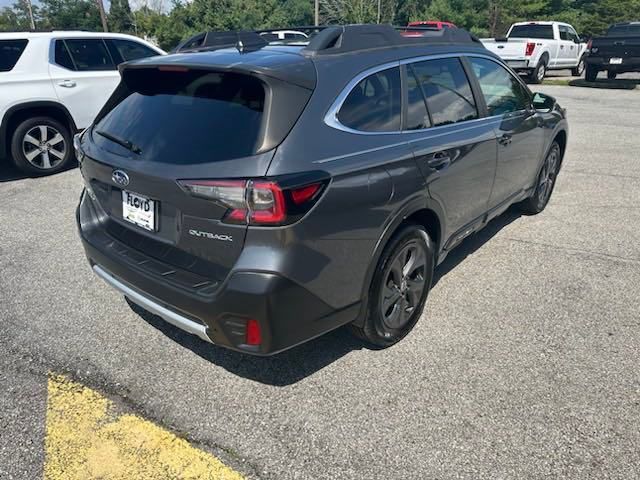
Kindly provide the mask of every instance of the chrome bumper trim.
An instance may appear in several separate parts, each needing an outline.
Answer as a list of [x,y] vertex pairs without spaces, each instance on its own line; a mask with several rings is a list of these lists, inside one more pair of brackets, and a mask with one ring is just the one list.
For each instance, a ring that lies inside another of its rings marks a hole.
[[206,327],[191,320],[175,312],[170,310],[153,300],[137,292],[119,280],[109,272],[97,265],[93,265],[93,269],[96,275],[104,280],[112,287],[120,292],[127,297],[134,303],[154,314],[159,316],[169,323],[191,334],[193,334],[206,341],[212,343],[206,332]]

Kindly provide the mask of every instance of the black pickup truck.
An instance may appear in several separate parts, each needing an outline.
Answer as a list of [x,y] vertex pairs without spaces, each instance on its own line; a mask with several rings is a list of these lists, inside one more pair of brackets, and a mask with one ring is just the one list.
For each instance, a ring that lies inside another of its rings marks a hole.
[[634,72],[640,72],[640,21],[619,23],[610,26],[605,36],[592,39],[587,47],[588,55],[586,59],[586,81],[595,81],[599,71],[607,71],[607,77],[613,81],[619,73]]

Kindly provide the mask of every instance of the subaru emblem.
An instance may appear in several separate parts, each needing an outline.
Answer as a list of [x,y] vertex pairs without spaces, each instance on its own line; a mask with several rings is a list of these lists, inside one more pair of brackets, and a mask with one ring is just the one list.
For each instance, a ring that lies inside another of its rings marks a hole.
[[124,171],[120,170],[114,170],[112,174],[112,178],[113,182],[120,186],[125,187],[129,184],[129,177]]

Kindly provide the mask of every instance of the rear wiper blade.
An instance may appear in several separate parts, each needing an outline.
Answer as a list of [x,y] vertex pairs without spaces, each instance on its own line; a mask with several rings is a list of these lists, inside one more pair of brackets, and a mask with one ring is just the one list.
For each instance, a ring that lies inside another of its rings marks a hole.
[[141,154],[142,150],[136,145],[129,141],[125,140],[106,132],[100,130],[96,130],[97,134],[111,141],[120,145],[137,154]]

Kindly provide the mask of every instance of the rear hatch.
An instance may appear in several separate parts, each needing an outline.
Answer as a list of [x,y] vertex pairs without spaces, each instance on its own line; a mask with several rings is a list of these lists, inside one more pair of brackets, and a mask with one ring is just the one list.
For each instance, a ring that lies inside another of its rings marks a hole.
[[[94,228],[117,244],[111,251],[135,252],[140,268],[150,265],[162,276],[196,274],[216,285],[224,279],[242,251],[247,225],[229,218],[230,205],[237,190],[231,187],[244,180],[264,177],[276,147],[284,138],[304,108],[312,90],[282,78],[267,75],[259,68],[237,70],[231,61],[221,65],[194,63],[193,58],[216,53],[201,53],[194,55],[175,55],[173,61],[144,62],[127,66],[122,71],[122,82],[93,125],[82,137],[81,146],[85,156],[80,165],[85,184],[89,185],[97,213]],[[199,188],[210,189],[201,196]],[[205,187],[215,183],[218,187]]]

